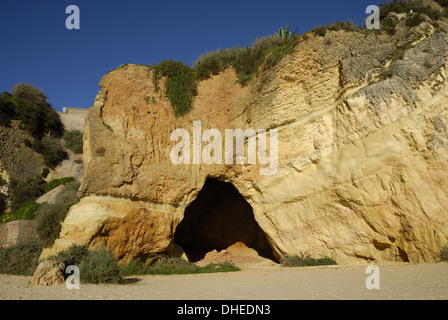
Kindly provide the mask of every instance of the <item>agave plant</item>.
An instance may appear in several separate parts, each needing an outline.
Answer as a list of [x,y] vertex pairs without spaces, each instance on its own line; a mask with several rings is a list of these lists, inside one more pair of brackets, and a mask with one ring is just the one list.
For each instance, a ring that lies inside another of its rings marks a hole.
[[289,25],[285,26],[287,27],[283,27],[279,28],[278,32],[274,33],[273,36],[274,38],[278,38],[285,39],[292,37],[296,34],[297,30],[297,29],[293,32],[290,31]]

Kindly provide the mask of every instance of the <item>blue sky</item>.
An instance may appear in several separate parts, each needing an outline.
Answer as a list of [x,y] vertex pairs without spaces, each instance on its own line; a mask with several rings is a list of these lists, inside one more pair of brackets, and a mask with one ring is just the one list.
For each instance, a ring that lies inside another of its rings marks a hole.
[[[227,0],[223,1],[207,0],[190,1],[148,0],[129,0],[125,1],[101,0],[0,0],[0,92],[8,91],[19,82],[30,83],[43,90],[52,106],[59,111],[65,106],[87,108],[93,104],[102,76],[121,64],[130,63],[149,65],[168,59],[180,60],[189,65],[196,60],[199,55],[218,48],[251,45],[256,38],[273,34],[279,27],[287,25],[301,33],[320,25],[327,25],[338,20],[351,20],[360,26],[366,17],[365,10],[368,5],[377,5],[384,1],[370,0],[322,1],[305,1]],[[80,30],[67,30],[65,23],[68,16],[65,12],[68,5],[77,5],[80,10]]]

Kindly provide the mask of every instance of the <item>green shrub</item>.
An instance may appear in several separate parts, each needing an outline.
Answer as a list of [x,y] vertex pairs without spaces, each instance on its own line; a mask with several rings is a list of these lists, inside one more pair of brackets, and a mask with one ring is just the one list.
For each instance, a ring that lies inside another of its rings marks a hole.
[[416,13],[414,13],[407,16],[406,23],[405,23],[407,27],[415,27],[419,25],[423,22],[425,21],[425,19],[422,14]]
[[192,274],[205,273],[226,272],[239,271],[240,269],[230,262],[215,264],[209,264],[203,267],[200,267],[195,264],[180,258],[162,258],[152,266],[145,265],[145,263],[138,259],[133,261],[127,265],[120,268],[122,276],[141,275],[146,275],[150,274],[155,275],[160,274],[164,275],[177,274]]
[[269,54],[268,62],[266,66],[268,68],[275,66],[277,62],[281,60],[285,55],[290,53],[300,41],[300,37],[286,30],[284,32],[289,32],[287,36],[270,36],[258,39],[253,43],[252,47],[234,47],[224,50],[220,49],[200,56],[194,64],[194,70],[198,81],[207,79],[212,75],[218,74],[228,68],[233,67],[236,71],[238,78],[238,82],[242,85],[247,85],[256,74],[265,61],[265,59]]
[[4,274],[8,274],[30,276],[32,276],[38,265],[38,259],[42,251],[42,244],[36,237],[32,237],[19,242],[12,246],[5,248],[0,248],[0,273]]
[[118,266],[116,257],[112,252],[107,250],[103,247],[92,251],[81,261],[79,267],[81,280],[84,282],[97,284],[102,283],[109,283],[116,284],[121,282],[120,270]]
[[409,13],[409,12],[420,13],[426,14],[427,16],[433,20],[437,20],[441,17],[441,13],[437,10],[432,8],[429,6],[423,4],[422,1],[413,1],[411,0],[401,1],[394,0],[391,2],[380,3],[380,15],[381,21],[388,16],[390,12],[401,13]]
[[79,245],[73,244],[66,250],[59,252],[57,256],[56,255],[56,260],[63,263],[66,267],[70,265],[72,265],[79,266],[83,260],[84,259],[89,255],[89,252],[86,245]]
[[43,156],[45,165],[50,168],[53,169],[58,165],[65,159],[68,157],[62,146],[59,140],[52,137],[44,137],[40,140],[35,140],[32,144],[32,148],[35,152],[39,153]]
[[65,184],[61,191],[58,193],[57,198],[55,203],[62,208],[70,207],[75,204],[79,202],[78,193],[79,188],[80,186],[80,182],[74,181],[73,182],[69,182]]
[[329,258],[322,258],[316,259],[311,257],[307,254],[302,254],[298,256],[290,255],[285,255],[282,260],[282,266],[285,267],[299,267],[308,266],[329,265],[336,265],[337,263],[333,260]]
[[38,213],[37,218],[38,223],[37,224],[36,231],[44,246],[45,247],[50,247],[58,237],[61,230],[62,212],[60,207],[54,204],[45,203]]
[[151,267],[152,274],[176,274],[197,273],[199,267],[195,264],[191,263],[188,261],[181,258],[162,258]]
[[56,202],[53,204],[45,203],[36,214],[37,218],[37,226],[36,230],[39,237],[45,247],[50,247],[58,237],[61,230],[61,223],[64,221],[71,206],[78,202],[77,191],[79,187],[79,182],[73,182],[64,186],[64,187],[59,193]]
[[76,154],[81,154],[83,151],[83,134],[81,131],[77,130],[71,130],[69,131],[65,131],[63,137],[64,140],[66,144],[66,147],[71,150]]
[[326,37],[325,36],[327,32],[327,27],[323,26],[318,26],[314,28],[313,27],[312,32],[313,32],[317,35],[322,37]]
[[390,17],[388,17],[382,20],[381,21],[381,29],[385,31],[388,35],[395,35],[396,33],[396,28],[398,24],[398,21]]
[[155,72],[154,77],[154,83],[157,92],[159,89],[158,82],[162,77],[166,77],[165,93],[169,100],[174,110],[176,117],[183,116],[189,112],[192,108],[193,98],[197,93],[197,84],[193,70],[179,61],[167,60],[157,64],[154,68]]
[[[194,96],[197,95],[197,85],[198,81],[206,80],[212,75],[216,75],[228,68],[233,67],[237,73],[238,81],[241,85],[247,85],[257,73],[259,69],[264,63],[267,56],[271,55],[266,66],[268,68],[272,67],[286,55],[290,53],[299,42],[300,37],[289,31],[289,27],[280,29],[278,34],[256,40],[252,47],[235,47],[223,50],[221,49],[201,55],[191,68],[178,61],[170,60],[164,61],[154,66],[154,84],[157,92],[159,89],[159,82],[162,77],[166,77],[165,93],[172,105],[176,116],[184,116],[192,109]],[[149,98],[145,99],[149,103]]]
[[37,203],[33,200],[28,200],[23,203],[22,203],[20,207],[15,210],[13,210],[0,216],[0,223],[5,223],[17,220],[31,220],[35,219],[36,216],[36,212],[41,208],[41,205]]
[[293,41],[285,41],[284,45],[274,47],[271,51],[270,49],[271,53],[267,59],[267,66],[269,67],[273,67],[284,57],[292,52],[301,39],[297,38]]
[[42,91],[29,84],[22,83],[15,86],[12,90],[12,95],[8,95],[8,101],[14,105],[15,113],[15,119],[21,121],[21,128],[30,133],[35,139],[40,139],[46,135],[50,134],[58,136],[62,135],[64,128],[58,113],[46,101],[46,97],[42,92]]
[[12,200],[11,203],[11,209],[16,210],[25,202],[31,199],[35,199],[41,196],[45,191],[45,181],[39,176],[34,177],[29,177],[23,181],[19,182],[13,179],[10,184],[11,192],[10,192]]
[[30,84],[24,83],[18,83],[13,87],[11,91],[12,95],[18,98],[26,101],[32,103],[38,104],[45,103],[47,98],[45,94],[41,90]]
[[335,22],[329,26],[328,25],[328,30],[334,31],[338,31],[343,30],[350,32],[355,32],[360,30],[353,22],[349,21],[337,21]]
[[75,180],[75,178],[71,177],[63,177],[65,178],[55,179],[54,179],[47,183],[46,184],[44,188],[45,193],[48,192],[62,184],[64,185],[68,183],[76,181]]

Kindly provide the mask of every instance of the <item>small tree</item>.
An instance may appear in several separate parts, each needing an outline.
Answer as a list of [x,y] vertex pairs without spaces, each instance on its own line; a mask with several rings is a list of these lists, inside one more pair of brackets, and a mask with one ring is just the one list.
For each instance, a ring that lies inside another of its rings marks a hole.
[[13,96],[31,103],[36,104],[41,104],[46,103],[47,96],[41,90],[30,84],[24,83],[19,83],[13,87],[11,91]]

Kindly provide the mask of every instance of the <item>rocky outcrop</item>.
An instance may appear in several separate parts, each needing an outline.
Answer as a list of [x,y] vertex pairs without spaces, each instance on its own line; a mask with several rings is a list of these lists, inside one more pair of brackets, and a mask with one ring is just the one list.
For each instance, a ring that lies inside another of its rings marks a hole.
[[[129,65],[105,76],[101,82],[101,89],[87,119],[84,140],[84,176],[80,192],[83,200],[71,209],[53,248],[44,250],[43,257],[64,249],[73,243],[86,244],[92,247],[104,244],[113,249],[121,260],[177,251],[176,230],[183,219],[187,208],[196,198],[208,179],[213,178],[232,184],[252,209],[254,218],[277,260],[285,254],[307,253],[313,257],[329,257],[340,263],[356,263],[368,261],[434,261],[448,242],[448,149],[447,32],[436,32],[431,24],[425,22],[407,34],[413,42],[400,58],[396,58],[398,47],[388,36],[365,36],[361,33],[331,32],[324,37],[311,35],[273,69],[262,74],[245,88],[237,84],[235,72],[230,69],[199,84],[193,110],[184,117],[177,119],[163,91],[155,92],[152,68]],[[224,135],[225,129],[278,129],[278,168],[273,175],[260,175],[261,163],[249,164],[246,156],[244,164],[173,164],[169,154],[177,142],[169,139],[174,129],[186,129],[192,138],[194,121],[201,121],[202,132],[213,127]],[[215,210],[212,203],[205,202],[200,211]],[[244,223],[236,221],[235,228],[244,228]],[[208,228],[197,223],[190,228]]]
[[65,283],[63,272],[64,272],[64,264],[60,262],[53,260],[47,260],[40,263],[37,268],[33,275],[33,278],[29,286],[47,286],[60,285]]

